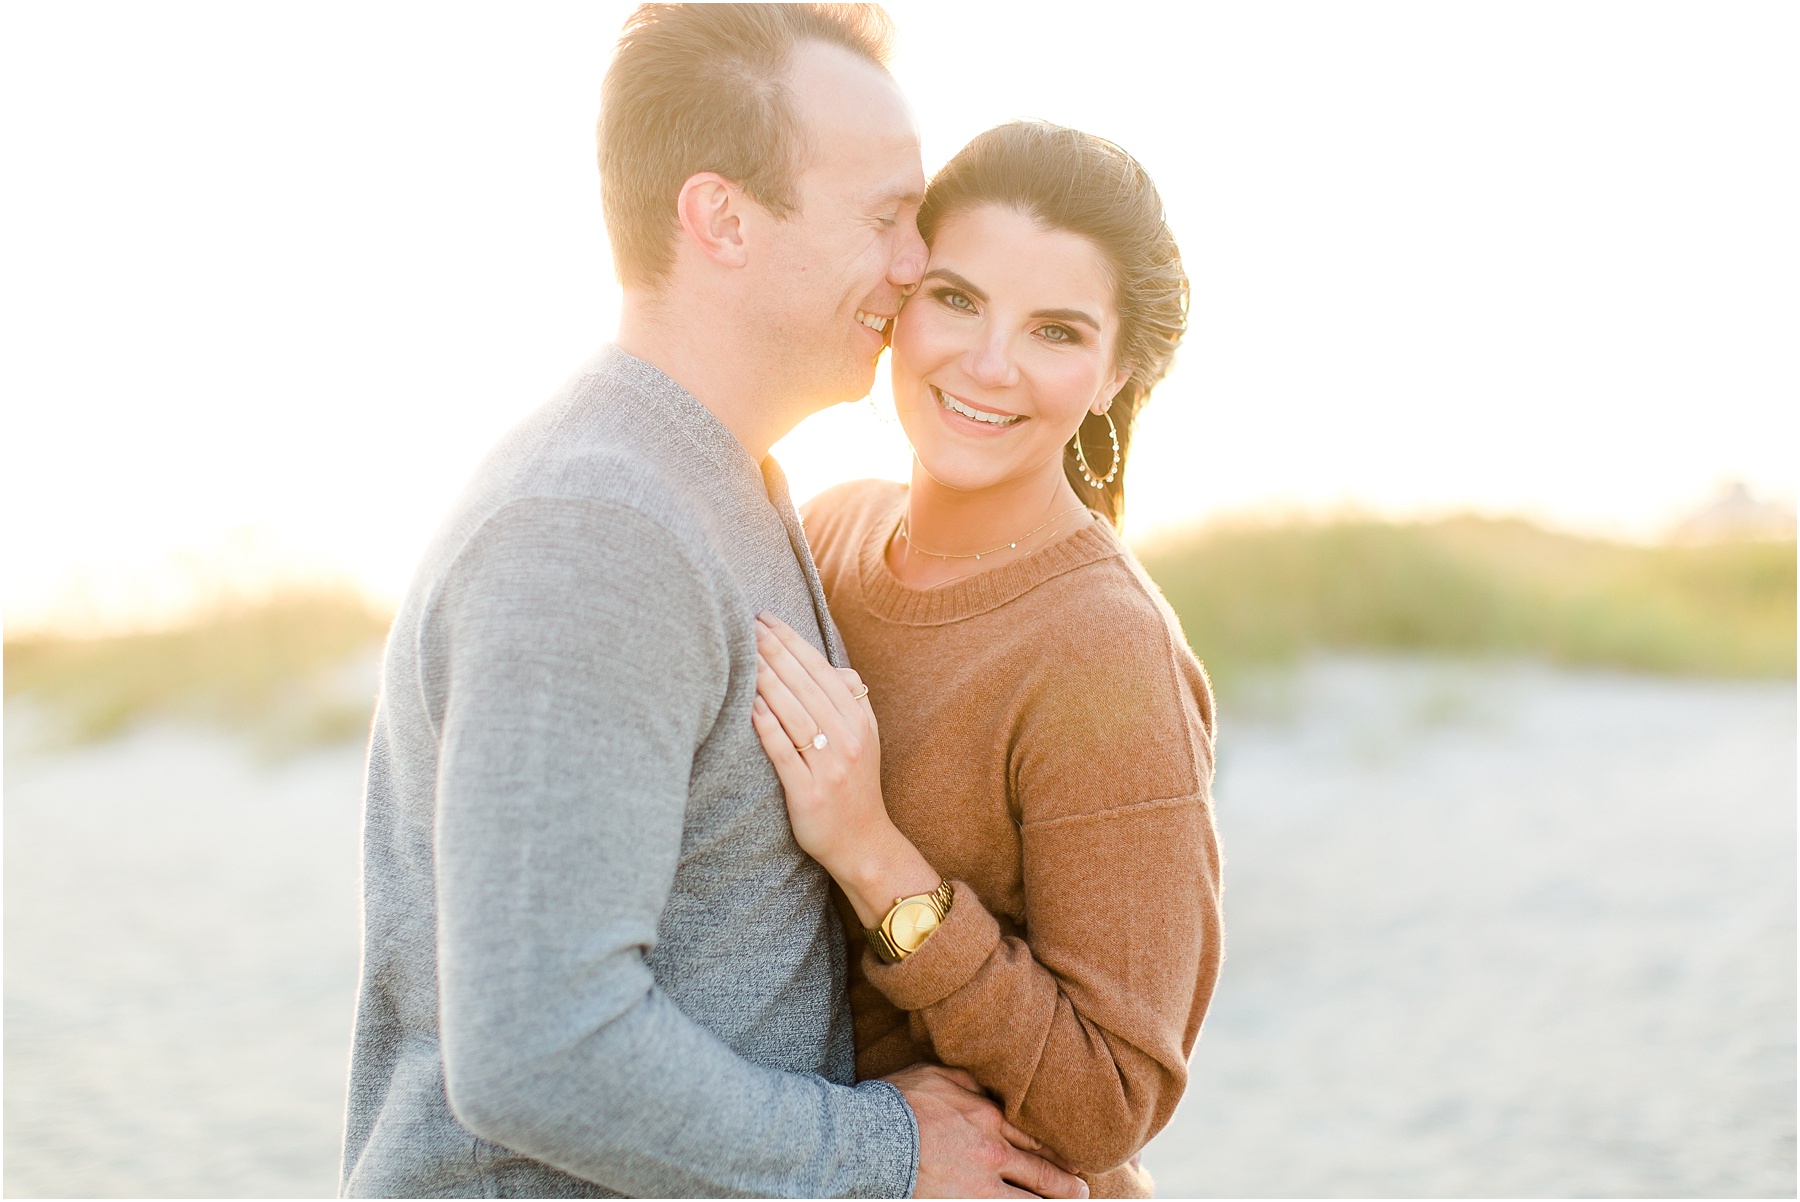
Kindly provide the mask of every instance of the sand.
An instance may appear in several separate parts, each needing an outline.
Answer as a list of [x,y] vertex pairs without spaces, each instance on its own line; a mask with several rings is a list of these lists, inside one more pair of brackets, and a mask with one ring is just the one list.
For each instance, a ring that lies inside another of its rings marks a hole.
[[1227,858],[1227,963],[1180,1112],[1144,1155],[1165,1194],[1229,1196],[1792,1196],[1795,1188],[1795,697],[1793,684],[1708,684],[1525,669],[1473,670],[1423,663],[1341,661],[1315,665],[1265,702],[1260,720],[1226,718],[1217,803]]
[[279,765],[265,765],[228,737],[151,729],[109,745],[6,763],[5,1189],[8,1196],[317,1196],[334,1194],[358,951],[358,824],[362,751],[346,746]]
[[[1793,684],[1685,682],[1513,666],[1465,667],[1428,661],[1328,659],[1270,681],[1226,710],[1218,796],[1228,862],[1229,958],[1181,1111],[1144,1156],[1166,1195],[1790,1195],[1795,1187],[1795,693]],[[160,727],[93,748],[9,753],[6,763],[5,1189],[8,1196],[324,1195],[333,1192],[356,958],[356,834],[361,750],[343,746],[272,764],[223,734]]]

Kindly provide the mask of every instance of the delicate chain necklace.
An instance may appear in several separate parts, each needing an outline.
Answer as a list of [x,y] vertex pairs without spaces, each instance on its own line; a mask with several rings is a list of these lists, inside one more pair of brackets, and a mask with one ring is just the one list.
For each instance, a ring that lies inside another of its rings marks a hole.
[[902,514],[896,536],[907,541],[908,550],[945,560],[966,559],[979,560],[1002,550],[1016,549],[1020,543],[1026,541],[1052,523],[1087,507],[1078,505],[1054,515],[1030,530],[1009,541],[984,551],[972,553],[940,553],[918,547],[909,534],[906,515]]

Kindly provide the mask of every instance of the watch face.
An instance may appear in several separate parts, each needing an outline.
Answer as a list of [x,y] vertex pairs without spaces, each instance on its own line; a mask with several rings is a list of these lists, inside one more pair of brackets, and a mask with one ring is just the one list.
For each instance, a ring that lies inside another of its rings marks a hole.
[[905,903],[894,910],[889,919],[889,933],[894,943],[901,949],[909,952],[917,949],[923,941],[940,923],[937,913],[927,900],[921,899]]

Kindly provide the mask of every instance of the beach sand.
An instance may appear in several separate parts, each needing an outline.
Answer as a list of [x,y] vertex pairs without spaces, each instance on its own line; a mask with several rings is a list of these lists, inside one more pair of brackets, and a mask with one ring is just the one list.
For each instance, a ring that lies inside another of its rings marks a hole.
[[[1701,682],[1412,660],[1337,658],[1269,678],[1223,711],[1218,797],[1227,861],[1228,960],[1182,1109],[1144,1155],[1164,1195],[1784,1195],[1795,1189],[1795,685]],[[327,1195],[334,1192],[357,952],[357,839],[362,750],[345,745],[270,764],[227,735],[162,726],[94,747],[6,756],[5,1192],[9,1196]]]
[[228,736],[162,729],[141,731],[112,744],[6,762],[5,1188],[8,1196],[334,1196],[358,951],[358,832],[362,750],[347,745],[270,766]]
[[1523,668],[1478,669],[1420,661],[1336,660],[1271,683],[1250,713],[1223,717],[1217,804],[1226,857],[1227,960],[1180,1111],[1144,1155],[1166,1196],[1793,1196],[1795,1188],[1795,686],[1677,681]]

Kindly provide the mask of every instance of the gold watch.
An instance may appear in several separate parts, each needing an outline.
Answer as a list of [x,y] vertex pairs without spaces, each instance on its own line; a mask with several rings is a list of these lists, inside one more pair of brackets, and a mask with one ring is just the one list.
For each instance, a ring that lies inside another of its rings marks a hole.
[[953,899],[953,886],[948,880],[943,880],[937,888],[928,893],[898,898],[877,927],[864,930],[866,940],[882,960],[889,963],[899,962],[917,950],[948,916]]

